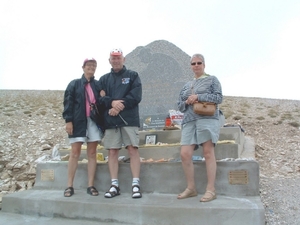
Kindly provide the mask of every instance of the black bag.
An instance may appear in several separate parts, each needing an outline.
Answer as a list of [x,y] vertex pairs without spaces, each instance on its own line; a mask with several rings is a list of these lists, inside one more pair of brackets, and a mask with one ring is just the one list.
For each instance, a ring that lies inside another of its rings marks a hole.
[[104,126],[104,107],[102,107],[97,103],[91,103],[90,100],[88,93],[86,91],[86,95],[90,105],[90,116],[91,120],[95,122],[98,128],[104,133],[105,129]]

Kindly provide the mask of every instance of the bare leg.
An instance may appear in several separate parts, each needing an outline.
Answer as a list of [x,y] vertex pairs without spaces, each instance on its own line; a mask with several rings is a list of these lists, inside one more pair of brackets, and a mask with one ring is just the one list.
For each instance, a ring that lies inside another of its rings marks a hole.
[[108,158],[108,162],[109,168],[111,179],[118,179],[118,171],[119,165],[118,160],[119,150],[117,149],[110,149],[109,151]]
[[139,153],[138,148],[136,148],[131,145],[127,147],[128,152],[130,157],[130,165],[133,178],[139,178],[140,172],[140,157]]
[[194,177],[194,166],[192,160],[192,158],[194,150],[195,145],[185,145],[181,146],[181,155],[182,165],[185,175],[187,183],[187,188],[190,190],[196,190],[195,182]]
[[87,144],[87,148],[88,166],[88,187],[93,186],[94,186],[94,180],[96,169],[97,164],[96,157],[96,150],[98,143],[99,142],[88,142]]
[[214,151],[214,145],[211,140],[208,141],[204,143],[203,144],[203,152],[205,159],[206,164],[207,176],[208,181],[207,182],[207,186],[206,190],[208,190],[213,192],[215,191],[215,187],[216,169],[217,168],[216,161]]
[[81,150],[81,148],[82,142],[76,142],[71,145],[71,151],[68,166],[68,187],[73,187],[73,183],[75,175],[76,170],[78,165],[78,160],[80,156]]

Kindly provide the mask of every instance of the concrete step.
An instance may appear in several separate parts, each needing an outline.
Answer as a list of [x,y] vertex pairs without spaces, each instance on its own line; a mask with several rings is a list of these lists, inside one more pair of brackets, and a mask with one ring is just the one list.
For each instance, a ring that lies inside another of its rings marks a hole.
[[[176,145],[167,145],[145,146],[141,146],[139,149],[140,157],[146,159],[146,160],[151,158],[155,160],[158,160],[163,158],[168,160],[169,159],[180,159],[180,145]],[[220,144],[216,145],[215,150],[215,156],[217,160],[228,158],[240,158],[241,156],[242,149],[240,145],[231,143]],[[199,156],[203,157],[203,150],[201,146],[194,152],[194,156]],[[70,149],[59,149],[60,156],[65,156],[70,153]],[[128,152],[124,147],[119,152],[119,156],[123,156],[128,157]],[[80,160],[87,159],[86,149],[82,149],[80,157]],[[108,155],[108,151],[102,148],[97,150],[98,153],[102,153],[104,158]]]
[[[216,189],[219,194],[229,196],[259,196],[259,164],[255,161],[240,160],[238,161],[217,161]],[[141,185],[143,193],[177,194],[183,191],[186,187],[186,182],[181,163],[179,162],[161,162],[159,163],[142,163],[140,175]],[[65,190],[67,183],[67,172],[68,162],[47,162],[37,164],[35,188],[42,189],[52,189]],[[95,179],[95,185],[100,192],[106,192],[110,184],[110,177],[107,163],[98,163]],[[119,181],[120,187],[123,193],[131,193],[131,187],[132,177],[129,163],[119,163]],[[199,193],[205,192],[207,182],[205,161],[194,162],[196,186]],[[87,163],[79,163],[74,182],[74,189],[85,189],[87,186]]]
[[[139,145],[140,157],[147,159],[151,158],[155,160],[162,159],[162,158],[167,159],[180,159],[180,146],[181,130],[159,130],[155,131],[140,131],[139,133],[140,141]],[[217,144],[215,148],[215,155],[217,160],[229,158],[243,158],[243,153],[246,140],[244,136],[239,127],[223,127],[220,131],[220,136],[219,141],[232,141],[228,143],[225,142]],[[163,143],[163,145],[145,145],[145,140],[147,135],[157,135],[157,142]],[[60,155],[63,156],[70,154],[70,148],[60,148],[59,151]],[[96,152],[102,153],[105,158],[108,152],[101,145]],[[201,146],[195,151],[194,155],[203,157],[203,150]],[[88,158],[86,156],[85,146],[83,146],[80,158],[80,160]],[[121,148],[119,155],[122,156],[128,157],[127,149]],[[254,145],[253,150],[251,149],[254,153]]]
[[86,194],[86,189],[75,189],[75,195],[69,198],[63,197],[63,190],[39,190],[33,189],[6,195],[3,198],[3,206],[2,211],[6,213],[14,213],[35,216],[42,216],[51,218],[56,217],[75,219],[98,221],[99,223],[120,224],[175,225],[193,225],[197,224],[224,225],[265,225],[264,209],[259,196],[253,196],[233,197],[218,195],[216,200],[206,203],[199,202],[200,196],[181,200],[176,199],[177,195],[171,194],[144,193],[142,199],[132,199],[130,193],[122,193],[121,195],[111,199],[107,199],[103,197],[103,191],[96,198]]
[[[153,134],[157,135],[157,142],[167,143],[171,144],[172,143],[179,143],[181,138],[181,130],[154,130],[152,131],[139,131],[140,142],[140,146],[141,145],[145,144],[146,135],[150,135]],[[243,145],[244,139],[244,134],[239,127],[221,127],[220,130],[219,140],[233,140],[238,144]]]
[[[34,224],[41,225],[66,225],[70,224],[75,225],[99,225],[98,221],[87,219],[75,219],[59,217],[49,217],[41,216],[37,214],[33,215],[29,215],[12,213],[4,212],[0,210],[0,216],[1,224],[10,225],[30,225]],[[112,225],[112,223],[108,222],[101,222],[100,224],[103,225]],[[121,225],[129,225],[128,223],[124,223]]]

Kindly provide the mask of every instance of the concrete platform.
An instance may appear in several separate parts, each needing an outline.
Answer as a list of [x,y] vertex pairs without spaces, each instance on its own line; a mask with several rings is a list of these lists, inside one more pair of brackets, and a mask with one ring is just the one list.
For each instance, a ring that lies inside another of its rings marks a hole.
[[[219,194],[230,196],[259,196],[259,164],[255,161],[221,161],[217,163],[217,170],[215,187]],[[145,193],[178,194],[186,188],[186,182],[181,163],[177,162],[172,163],[166,162],[160,163],[142,163],[141,168],[140,178],[142,190]],[[52,163],[39,163],[37,166],[36,182],[33,188],[42,190],[47,189],[65,190],[67,183],[67,162],[54,162]],[[98,164],[95,179],[95,185],[100,192],[106,192],[110,184],[110,177],[107,163],[105,164]],[[132,177],[129,163],[119,163],[119,181],[120,187],[123,193],[131,193],[131,185]],[[206,188],[206,180],[207,182],[205,162],[195,162],[195,174],[196,186],[199,193],[204,192]],[[80,163],[75,176],[74,185],[74,189],[85,189],[87,186],[87,163]],[[231,173],[239,172],[240,171],[245,172],[246,178],[246,183],[236,184],[229,183],[234,176],[230,177]]]
[[4,197],[3,202],[4,207],[1,211],[36,216],[40,216],[52,218],[57,217],[73,219],[79,219],[96,221],[100,224],[104,223],[113,224],[120,224],[175,225],[193,225],[198,224],[221,225],[265,225],[264,209],[259,197],[255,196],[232,197],[219,195],[217,200],[207,203],[199,203],[200,196],[181,200],[176,199],[177,195],[169,194],[144,194],[142,199],[132,199],[130,193],[124,193],[112,199],[107,199],[103,197],[103,191],[99,196],[95,197],[86,194],[86,190],[76,190],[74,195],[70,198],[63,197],[63,190],[30,190],[11,194]]
[[[196,185],[199,196],[182,200],[177,200],[177,194],[185,189],[186,183],[181,164],[175,160],[180,158],[180,148],[178,144],[181,134],[180,130],[174,131],[148,131],[140,133],[140,142],[143,146],[146,134],[157,134],[158,141],[163,142],[173,143],[173,146],[164,146],[140,147],[140,156],[147,159],[151,158],[155,160],[163,158],[167,159],[174,158],[173,162],[141,163],[141,187],[143,199],[131,199],[131,172],[129,163],[119,162],[119,182],[122,194],[112,199],[106,199],[103,195],[110,185],[110,177],[107,163],[98,163],[95,179],[95,184],[101,195],[94,197],[86,194],[87,182],[87,163],[79,163],[74,182],[75,195],[70,198],[63,197],[63,192],[66,187],[68,161],[62,161],[39,163],[37,167],[36,182],[33,189],[6,195],[2,199],[2,211],[0,211],[0,220],[9,225],[30,224],[34,223],[46,225],[75,224],[84,224],[88,225],[101,224],[105,225],[112,224],[178,225],[186,224],[233,225],[265,225],[265,219],[264,209],[259,194],[259,164],[254,160],[248,160],[254,157],[254,141],[245,137],[238,127],[221,128],[220,140],[234,140],[236,144],[221,144],[216,146],[217,169],[216,180],[217,199],[208,203],[199,203],[200,196],[205,192],[206,182],[206,169],[204,161],[194,161]],[[202,156],[202,150],[200,149],[194,152],[194,156]],[[127,156],[127,150],[122,149],[119,155]],[[107,155],[107,150],[101,150],[103,156]],[[70,152],[65,150],[60,152],[62,154]],[[83,149],[82,159],[86,153]]]

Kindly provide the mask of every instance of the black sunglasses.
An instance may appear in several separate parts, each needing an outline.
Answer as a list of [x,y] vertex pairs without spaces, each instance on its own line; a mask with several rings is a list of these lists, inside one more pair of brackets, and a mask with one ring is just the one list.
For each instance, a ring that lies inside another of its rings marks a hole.
[[195,66],[196,64],[199,65],[200,65],[204,62],[194,62],[190,64],[193,66]]

